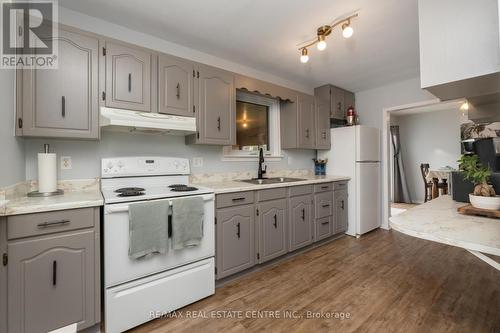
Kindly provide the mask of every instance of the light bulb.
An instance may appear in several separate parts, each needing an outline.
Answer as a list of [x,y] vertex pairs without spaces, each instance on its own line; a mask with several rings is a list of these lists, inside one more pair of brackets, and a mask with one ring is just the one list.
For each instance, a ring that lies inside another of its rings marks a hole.
[[344,24],[342,28],[343,28],[342,34],[344,38],[348,39],[348,38],[352,37],[352,36],[354,32],[353,28],[349,25],[348,24]]
[[302,63],[307,63],[309,59],[308,52],[309,51],[305,48],[304,47],[301,51],[301,55],[300,60]]
[[325,50],[327,45],[326,41],[322,40],[318,42],[317,44],[317,48],[320,52],[321,51]]

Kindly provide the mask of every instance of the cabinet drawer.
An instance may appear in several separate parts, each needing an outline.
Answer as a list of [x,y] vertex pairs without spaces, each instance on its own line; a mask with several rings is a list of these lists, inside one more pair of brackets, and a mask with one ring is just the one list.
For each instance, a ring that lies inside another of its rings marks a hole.
[[216,196],[216,208],[220,208],[233,206],[254,203],[254,195],[253,191],[247,191],[245,192],[239,192],[224,194],[220,194]]
[[265,201],[269,200],[285,198],[287,194],[286,192],[286,188],[277,188],[275,189],[270,189],[262,190],[257,192],[257,201]]
[[9,240],[12,239],[46,234],[79,229],[84,228],[89,228],[94,226],[94,208],[84,208],[80,209],[66,210],[40,213],[12,216],[7,218],[7,236]]
[[315,195],[315,218],[322,218],[333,215],[333,192],[329,191],[331,192],[326,192],[320,193]]
[[333,189],[333,183],[321,183],[323,184],[318,184],[314,185],[314,192],[316,193],[321,192],[332,191]]
[[313,190],[313,186],[311,185],[303,185],[299,186],[294,186],[290,187],[290,196],[298,196],[302,195],[311,194]]
[[329,216],[324,218],[316,220],[316,226],[315,231],[316,229],[315,237],[315,241],[318,241],[322,239],[326,238],[332,234],[333,222],[332,216]]
[[333,187],[335,191],[340,190],[347,190],[347,182],[335,182],[333,186]]

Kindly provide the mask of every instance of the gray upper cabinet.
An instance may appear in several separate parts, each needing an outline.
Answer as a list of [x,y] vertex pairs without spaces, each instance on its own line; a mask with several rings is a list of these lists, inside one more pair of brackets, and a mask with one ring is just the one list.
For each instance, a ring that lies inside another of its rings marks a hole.
[[345,117],[345,109],[344,90],[336,87],[332,87],[331,90],[331,105],[330,114],[331,118],[340,119],[344,119]]
[[330,118],[340,120],[345,120],[346,112],[349,107],[355,107],[355,97],[354,93],[345,90],[334,86],[329,84],[314,88],[314,94],[317,102],[322,103],[329,103],[329,110]]
[[194,86],[195,70],[193,62],[165,55],[160,55],[158,62],[159,96],[159,112],[161,113],[185,116],[194,116]]
[[289,199],[290,233],[289,251],[292,251],[308,245],[312,243],[312,195],[305,195],[303,196],[293,197]]
[[335,215],[334,219],[335,227],[335,233],[345,232],[348,227],[348,206],[347,208],[348,203],[348,199],[347,190],[339,190],[334,192],[335,210]]
[[254,219],[255,213],[253,205],[244,205],[229,208],[219,209],[216,214],[217,221],[216,230],[217,243],[216,254],[217,278],[222,278],[251,267],[255,264],[254,231]]
[[60,234],[13,242],[8,245],[9,262],[8,267],[8,331],[12,333],[45,332],[77,322],[80,329],[93,325],[96,321],[94,309],[95,296],[94,275],[94,232],[90,230],[76,232],[68,234]]
[[152,111],[152,90],[152,81],[156,82],[152,78],[153,54],[147,50],[127,45],[127,46],[113,42],[107,41],[105,48],[105,89],[106,93],[105,100],[106,107],[119,108],[147,112]]
[[315,99],[315,109],[316,131],[316,138],[315,145],[316,149],[331,149],[330,128],[330,108],[329,103],[319,99]]
[[299,113],[298,134],[299,147],[304,148],[314,148],[315,142],[315,129],[314,98],[308,95],[299,96]]
[[316,134],[315,121],[315,105],[313,96],[302,94],[298,94],[296,100],[293,102],[282,102],[280,114],[281,138],[282,149],[315,149]]
[[272,259],[287,253],[288,248],[286,240],[287,240],[286,234],[287,228],[286,199],[282,199],[278,200],[275,200],[263,202],[258,204],[257,207],[259,213],[258,217],[259,235],[259,262],[261,263]]
[[191,143],[221,145],[231,145],[236,143],[236,109],[234,81],[234,75],[227,71],[204,65],[200,65],[197,74],[197,88],[198,96],[195,105],[197,112],[197,120],[198,132],[193,140],[187,143]]
[[99,40],[91,35],[77,33],[60,26],[58,40],[59,45],[58,64],[58,69],[33,69],[19,70],[17,74],[18,104],[18,118],[16,131],[18,135],[26,136],[95,139],[99,138],[98,113],[98,62]]

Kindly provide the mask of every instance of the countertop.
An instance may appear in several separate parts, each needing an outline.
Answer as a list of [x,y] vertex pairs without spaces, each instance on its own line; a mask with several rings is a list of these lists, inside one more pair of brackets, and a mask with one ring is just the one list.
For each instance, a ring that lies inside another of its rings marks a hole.
[[302,176],[303,181],[286,182],[282,183],[264,184],[256,184],[246,183],[241,181],[235,180],[220,182],[200,182],[195,184],[197,185],[213,189],[215,194],[230,193],[235,192],[259,190],[273,188],[277,188],[295,186],[313,184],[329,182],[346,181],[350,180],[350,177],[340,176]]
[[11,196],[7,196],[2,210],[0,210],[0,216],[7,216],[42,212],[89,207],[94,207],[103,205],[104,201],[100,191],[99,180],[65,182],[60,188],[65,190],[64,194],[51,197],[26,197],[26,191]]
[[457,208],[465,205],[465,203],[456,202],[452,200],[451,196],[441,196],[428,202],[408,210],[396,216],[390,218],[390,225],[393,229],[411,236],[442,243],[463,248],[467,250],[480,252],[493,255],[500,256],[500,220],[474,216],[462,215],[457,212]]

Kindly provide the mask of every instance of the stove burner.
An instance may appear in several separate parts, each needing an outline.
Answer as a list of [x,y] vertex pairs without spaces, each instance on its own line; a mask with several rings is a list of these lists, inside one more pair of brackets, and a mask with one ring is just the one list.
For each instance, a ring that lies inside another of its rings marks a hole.
[[170,188],[184,188],[188,186],[184,184],[173,184],[168,186]]
[[198,188],[190,186],[184,186],[180,187],[175,187],[170,190],[176,192],[181,192],[194,191],[198,190]]
[[120,188],[114,191],[116,193],[133,192],[142,192],[146,190],[144,188],[136,187],[126,187],[124,188]]
[[141,196],[145,194],[145,193],[141,191],[130,190],[128,191],[121,191],[118,195],[118,197],[126,197]]

